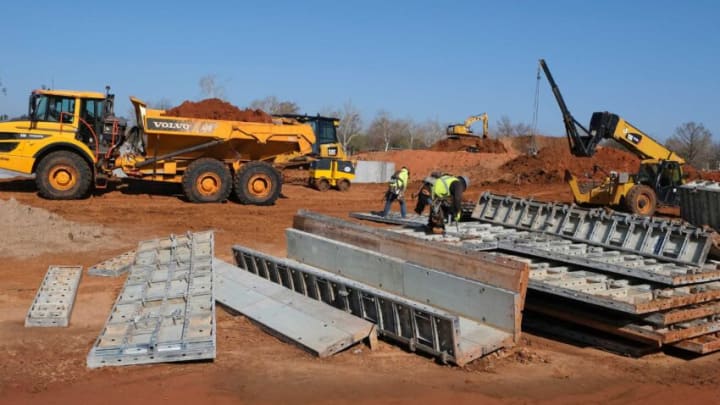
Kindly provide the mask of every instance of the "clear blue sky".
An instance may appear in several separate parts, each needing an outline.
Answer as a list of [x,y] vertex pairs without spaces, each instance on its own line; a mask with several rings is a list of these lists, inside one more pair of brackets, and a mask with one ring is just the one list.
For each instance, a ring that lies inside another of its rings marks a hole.
[[[611,110],[658,139],[665,139],[680,124],[691,120],[704,124],[720,141],[720,1],[676,1],[395,1],[131,1],[4,2],[2,6],[0,77],[7,89],[7,96],[0,95],[0,113],[19,114],[26,110],[28,92],[44,84],[58,88],[102,91],[109,83],[119,98],[118,113],[129,111],[128,95],[151,101],[167,98],[174,104],[200,97],[199,78],[213,73],[225,87],[227,100],[240,106],[269,95],[297,102],[308,113],[342,105],[348,98],[362,111],[366,124],[380,108],[398,118],[437,119],[444,124],[487,111],[493,124],[503,115],[529,124],[532,118],[537,60],[545,57],[575,117],[585,125],[593,111]],[[541,84],[539,132],[560,135],[564,132],[559,111],[543,77]]]

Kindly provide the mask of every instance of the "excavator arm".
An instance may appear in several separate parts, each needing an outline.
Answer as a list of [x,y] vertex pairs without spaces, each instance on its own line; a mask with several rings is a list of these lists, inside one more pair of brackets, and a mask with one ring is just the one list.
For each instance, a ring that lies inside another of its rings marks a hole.
[[569,145],[572,154],[579,157],[589,157],[595,154],[597,145],[604,139],[613,139],[642,160],[672,161],[684,164],[684,159],[632,125],[622,118],[615,114],[607,112],[594,112],[591,118],[588,130],[574,118],[567,107],[560,91],[550,72],[543,58],[539,62],[550,85],[562,113]]
[[488,125],[488,117],[487,113],[481,113],[483,114],[471,116],[466,119],[463,124],[452,124],[447,127],[447,135],[451,136],[470,135],[475,135],[471,129],[472,124],[478,121],[483,121],[483,130],[482,137],[487,139],[489,131]]

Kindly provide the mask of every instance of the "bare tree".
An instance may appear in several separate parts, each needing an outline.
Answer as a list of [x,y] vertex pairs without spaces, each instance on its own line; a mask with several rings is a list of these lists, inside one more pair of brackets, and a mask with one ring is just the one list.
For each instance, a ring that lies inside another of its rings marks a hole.
[[358,137],[362,135],[363,124],[361,115],[359,110],[352,104],[351,100],[346,101],[341,109],[326,108],[320,113],[326,116],[338,118],[340,122],[337,133],[339,141],[347,151],[351,142]]
[[674,133],[666,142],[667,147],[686,159],[687,162],[698,168],[707,168],[712,158],[712,133],[702,125],[694,122],[686,122],[676,128]]
[[223,100],[225,99],[225,86],[219,83],[216,75],[212,74],[208,74],[208,75],[201,77],[199,81],[199,85],[201,90],[201,93],[204,98],[217,98]]
[[167,110],[173,108],[173,104],[172,101],[167,98],[163,97],[156,101],[148,101],[147,103],[148,107],[153,108],[151,109]]
[[300,108],[298,104],[292,101],[280,100],[274,96],[269,96],[262,99],[258,99],[251,102],[250,108],[262,110],[270,114],[276,115],[289,114],[299,114]]
[[362,119],[359,110],[354,106],[350,100],[344,103],[342,110],[338,116],[340,123],[338,130],[339,139],[343,147],[347,150],[350,143],[354,138],[361,134],[363,124],[362,123]]
[[496,127],[497,127],[495,131],[497,137],[525,136],[532,134],[532,127],[529,125],[521,122],[516,124],[513,124],[509,117],[504,114],[498,122],[497,120]]
[[437,120],[428,119],[420,125],[420,130],[419,139],[424,147],[430,147],[439,140],[445,137],[446,134],[445,129]]
[[390,148],[392,135],[393,135],[393,121],[389,113],[385,110],[381,110],[372,121],[368,130],[368,136],[370,137],[371,145],[380,144],[382,149],[387,152]]

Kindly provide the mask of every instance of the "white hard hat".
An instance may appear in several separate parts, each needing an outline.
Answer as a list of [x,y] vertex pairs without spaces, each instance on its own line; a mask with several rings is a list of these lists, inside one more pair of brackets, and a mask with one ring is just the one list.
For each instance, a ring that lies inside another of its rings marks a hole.
[[468,187],[469,189],[470,182],[469,178],[466,176],[460,176],[459,178],[464,182],[466,190]]

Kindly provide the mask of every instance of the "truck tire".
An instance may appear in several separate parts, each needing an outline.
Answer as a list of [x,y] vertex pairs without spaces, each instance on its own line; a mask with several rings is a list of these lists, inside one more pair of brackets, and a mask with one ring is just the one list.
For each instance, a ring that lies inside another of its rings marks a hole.
[[349,190],[351,185],[350,181],[346,179],[341,179],[343,180],[338,181],[337,185],[337,189],[342,192],[350,191]]
[[40,196],[48,199],[59,200],[64,200],[79,199],[85,197],[90,189],[92,182],[93,174],[91,168],[83,158],[74,152],[61,150],[50,153],[41,159],[37,166],[36,175],[36,183]]
[[223,202],[229,197],[232,187],[232,175],[227,165],[220,161],[212,158],[201,158],[189,164],[182,178],[182,185],[184,193],[188,200],[194,203],[206,203]]
[[273,205],[281,193],[282,182],[281,177],[278,171],[268,163],[259,161],[253,161],[245,164],[239,169],[235,176],[234,185],[234,191],[237,198],[242,204],[263,205]]
[[639,215],[646,216],[651,216],[655,213],[657,201],[656,195],[653,189],[645,185],[634,185],[630,190],[625,197],[625,204],[628,212]]

